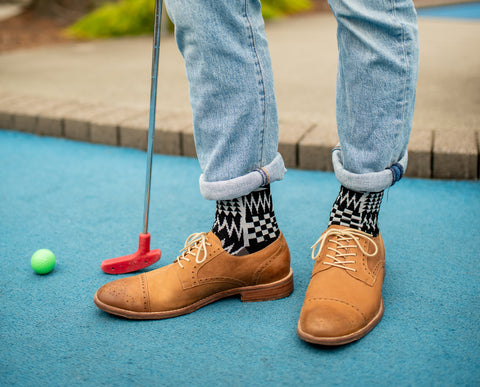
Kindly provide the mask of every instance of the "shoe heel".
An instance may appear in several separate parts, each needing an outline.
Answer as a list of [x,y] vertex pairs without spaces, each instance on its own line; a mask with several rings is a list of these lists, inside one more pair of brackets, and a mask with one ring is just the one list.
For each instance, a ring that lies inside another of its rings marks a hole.
[[269,284],[264,285],[260,285],[246,289],[240,292],[241,302],[255,302],[273,300],[284,298],[288,296],[293,292],[294,286],[293,276],[293,272],[290,268],[290,274],[285,278],[276,282]]

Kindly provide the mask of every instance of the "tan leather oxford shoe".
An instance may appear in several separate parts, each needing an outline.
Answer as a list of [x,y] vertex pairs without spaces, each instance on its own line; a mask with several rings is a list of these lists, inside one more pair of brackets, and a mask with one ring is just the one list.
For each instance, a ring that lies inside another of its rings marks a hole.
[[290,253],[283,234],[267,247],[253,254],[241,256],[231,256],[222,247],[220,241],[213,232],[193,234],[187,239],[182,254],[171,264],[147,273],[116,280],[101,287],[94,296],[94,302],[101,309],[112,314],[132,319],[161,319],[184,315],[222,298],[234,295],[240,295],[242,301],[262,301],[278,299],[290,295],[293,290],[293,273],[290,267]]
[[359,339],[366,335],[382,319],[384,308],[382,297],[382,289],[385,257],[384,246],[381,236],[373,237],[363,232],[341,226],[333,225],[326,230],[312,248],[312,257],[315,261],[310,283],[307,289],[297,328],[297,334],[301,339],[314,344],[331,345],[337,345],[346,344]]

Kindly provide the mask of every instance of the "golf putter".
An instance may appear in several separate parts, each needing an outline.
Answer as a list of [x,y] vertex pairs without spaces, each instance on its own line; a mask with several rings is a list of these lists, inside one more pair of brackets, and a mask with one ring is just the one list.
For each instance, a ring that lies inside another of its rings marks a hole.
[[106,260],[102,261],[101,268],[105,273],[112,274],[122,274],[136,271],[145,268],[158,261],[161,257],[161,253],[160,249],[150,250],[150,235],[148,231],[149,206],[150,202],[151,178],[152,161],[154,144],[156,107],[158,70],[160,43],[162,8],[162,0],[155,0],[155,20],[152,59],[150,103],[148,138],[147,158],[144,211],[144,227],[143,232],[139,236],[139,246],[137,251],[132,254]]

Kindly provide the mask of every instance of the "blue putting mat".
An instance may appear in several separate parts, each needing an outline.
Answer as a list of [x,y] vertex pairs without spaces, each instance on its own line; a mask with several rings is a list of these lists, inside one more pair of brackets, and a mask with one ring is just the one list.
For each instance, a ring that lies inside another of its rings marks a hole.
[[[332,173],[290,170],[283,181],[272,185],[277,220],[290,245],[296,288],[291,296],[282,300],[259,303],[243,303],[237,298],[225,299],[186,316],[160,321],[131,321],[113,317],[97,309],[91,300],[98,287],[115,278],[100,271],[101,260],[135,252],[142,227],[145,163],[145,152],[48,138],[0,130],[0,255],[3,267],[0,273],[0,384],[28,386],[97,385],[167,385],[178,386],[379,385],[477,385],[480,379],[479,288],[480,183],[405,179],[385,193],[380,219],[387,250],[387,275],[384,285],[385,315],[379,325],[361,341],[337,348],[324,348],[310,345],[297,339],[295,329],[312,266],[309,248],[324,229],[339,186]],[[195,159],[154,155],[150,227],[153,248],[161,248],[164,256],[154,267],[171,263],[190,233],[210,230],[216,205],[201,198],[198,188],[199,167]],[[36,275],[30,267],[30,256],[39,248],[49,248],[57,255],[57,267],[47,276]]]

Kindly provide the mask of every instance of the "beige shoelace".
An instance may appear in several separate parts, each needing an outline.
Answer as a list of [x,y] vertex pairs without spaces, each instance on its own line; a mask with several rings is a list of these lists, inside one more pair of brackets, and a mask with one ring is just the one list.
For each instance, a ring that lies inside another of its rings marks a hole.
[[[335,255],[326,254],[326,257],[330,258],[334,262],[323,262],[323,264],[332,266],[352,271],[357,271],[353,268],[346,265],[351,264],[355,264],[356,260],[347,260],[352,256],[356,256],[355,252],[348,253],[348,249],[358,247],[364,255],[371,257],[377,254],[378,248],[374,240],[367,235],[351,229],[345,230],[341,230],[332,228],[323,233],[317,241],[312,247],[312,259],[314,260],[318,259],[325,243],[332,242],[336,244],[336,248],[332,247],[328,247],[328,250],[334,252]],[[375,247],[375,251],[371,253],[366,252],[359,241],[360,237],[368,239]],[[356,244],[348,244],[353,240]],[[344,248],[344,252],[338,251]]]
[[[175,260],[183,270],[184,267],[181,262],[183,260],[190,262],[190,258],[188,258],[188,255],[191,255],[195,257],[195,261],[199,264],[205,261],[207,257],[207,246],[211,246],[211,244],[207,242],[207,234],[202,232],[203,233],[195,233],[190,235],[187,239],[185,243],[184,248],[180,250],[181,255]],[[203,251],[203,256],[200,260],[200,255]],[[196,253],[193,251],[196,250]]]

